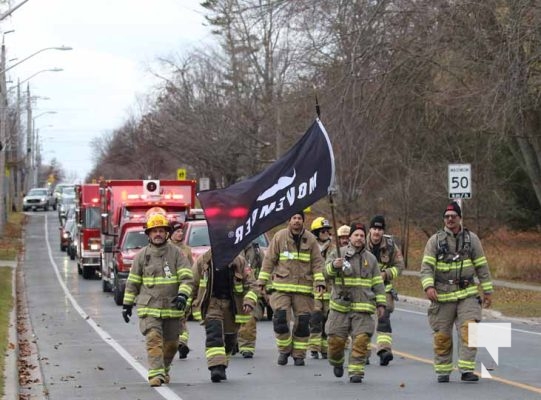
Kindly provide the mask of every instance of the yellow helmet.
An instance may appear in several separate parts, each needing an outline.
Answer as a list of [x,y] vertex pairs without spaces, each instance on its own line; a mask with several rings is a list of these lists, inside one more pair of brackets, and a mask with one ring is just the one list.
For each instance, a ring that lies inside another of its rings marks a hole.
[[169,222],[165,216],[159,213],[157,213],[150,215],[150,216],[145,224],[145,233],[148,234],[151,229],[160,227],[165,228],[168,232],[170,231],[170,227]]
[[341,225],[337,230],[337,236],[339,237],[343,236],[347,236],[349,237],[351,227],[347,225]]
[[156,214],[160,214],[165,216],[167,214],[165,210],[163,208],[155,206],[156,207],[152,207],[146,211],[145,216],[148,219],[151,215]]
[[332,227],[331,226],[328,220],[322,217],[315,218],[311,225],[311,230],[314,234],[314,232],[324,228],[330,229]]

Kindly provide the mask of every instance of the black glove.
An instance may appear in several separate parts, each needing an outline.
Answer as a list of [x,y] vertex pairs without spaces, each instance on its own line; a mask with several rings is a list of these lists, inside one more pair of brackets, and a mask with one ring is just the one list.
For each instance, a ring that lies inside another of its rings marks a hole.
[[125,304],[123,306],[122,314],[123,318],[126,323],[129,323],[130,319],[130,318],[132,315],[132,311],[133,305],[129,305]]
[[178,310],[183,310],[186,308],[187,302],[187,296],[183,294],[179,293],[176,297],[172,302]]

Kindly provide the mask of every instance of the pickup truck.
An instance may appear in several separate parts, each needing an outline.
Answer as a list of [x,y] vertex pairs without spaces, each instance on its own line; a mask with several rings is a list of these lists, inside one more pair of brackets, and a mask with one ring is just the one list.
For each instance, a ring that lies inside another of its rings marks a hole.
[[23,211],[34,210],[40,208],[47,212],[51,206],[56,211],[56,205],[55,200],[52,193],[49,188],[33,188],[23,197]]

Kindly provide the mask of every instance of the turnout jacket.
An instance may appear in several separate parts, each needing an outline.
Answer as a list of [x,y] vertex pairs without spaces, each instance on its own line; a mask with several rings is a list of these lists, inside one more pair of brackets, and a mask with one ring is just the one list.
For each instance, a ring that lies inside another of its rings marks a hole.
[[137,304],[137,316],[142,317],[150,316],[158,318],[180,318],[184,316],[184,311],[176,308],[172,302],[178,294],[184,294],[188,299],[191,295],[193,286],[193,276],[187,257],[176,247],[168,242],[160,247],[150,244],[141,249],[135,257],[127,280],[123,303],[129,305]]
[[[376,257],[380,271],[385,273],[384,283],[386,292],[390,292],[393,288],[393,283],[391,282],[401,274],[405,266],[403,255],[393,239],[387,235],[383,235],[379,247],[379,253]],[[370,240],[370,234],[368,234],[367,243],[367,250],[371,252],[375,255],[373,249],[373,245]]]
[[470,231],[462,228],[456,235],[446,227],[430,237],[425,247],[421,268],[421,282],[424,290],[434,286],[438,294],[438,302],[452,302],[479,295],[478,285],[473,279],[477,277],[484,292],[489,293],[494,291],[488,264],[480,241],[477,235]]
[[[246,323],[251,318],[251,314],[242,314],[243,305],[249,305],[254,309],[258,299],[259,291],[255,283],[252,271],[242,256],[238,255],[227,267],[229,273],[231,296],[231,302],[232,310],[236,323]],[[204,320],[209,304],[214,283],[214,270],[212,267],[212,252],[209,250],[198,258],[192,267],[194,282],[197,292],[195,299],[192,304],[192,314],[195,320]]]
[[289,228],[284,228],[276,233],[272,239],[263,260],[262,267],[258,277],[258,285],[262,287],[272,280],[272,289],[276,291],[309,295],[313,295],[313,288],[317,286],[326,286],[323,273],[324,261],[319,248],[316,237],[310,232],[304,229],[300,234],[300,240],[296,243]]
[[386,306],[386,299],[385,288],[375,256],[365,248],[357,248],[349,244],[340,249],[343,258],[351,263],[351,269],[341,271],[334,268],[332,264],[337,257],[336,252],[332,252],[328,257],[325,267],[325,276],[333,280],[333,285],[329,307],[332,310],[343,313],[354,312],[361,312],[372,314],[376,311],[376,306]]

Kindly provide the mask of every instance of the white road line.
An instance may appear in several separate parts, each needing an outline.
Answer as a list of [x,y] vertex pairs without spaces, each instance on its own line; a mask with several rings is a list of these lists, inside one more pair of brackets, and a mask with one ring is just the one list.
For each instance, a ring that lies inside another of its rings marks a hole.
[[[130,354],[103,329],[97,325],[97,324],[80,306],[71,294],[61,277],[58,266],[54,260],[48,234],[47,223],[48,219],[46,214],[45,217],[45,239],[47,246],[49,258],[59,283],[71,304],[81,317],[84,320],[93,328],[103,341],[109,345],[137,371],[143,378],[145,382],[148,382],[147,375],[147,369],[141,364]],[[171,400],[183,400],[177,394],[167,387],[156,387],[155,389],[164,399]]]

